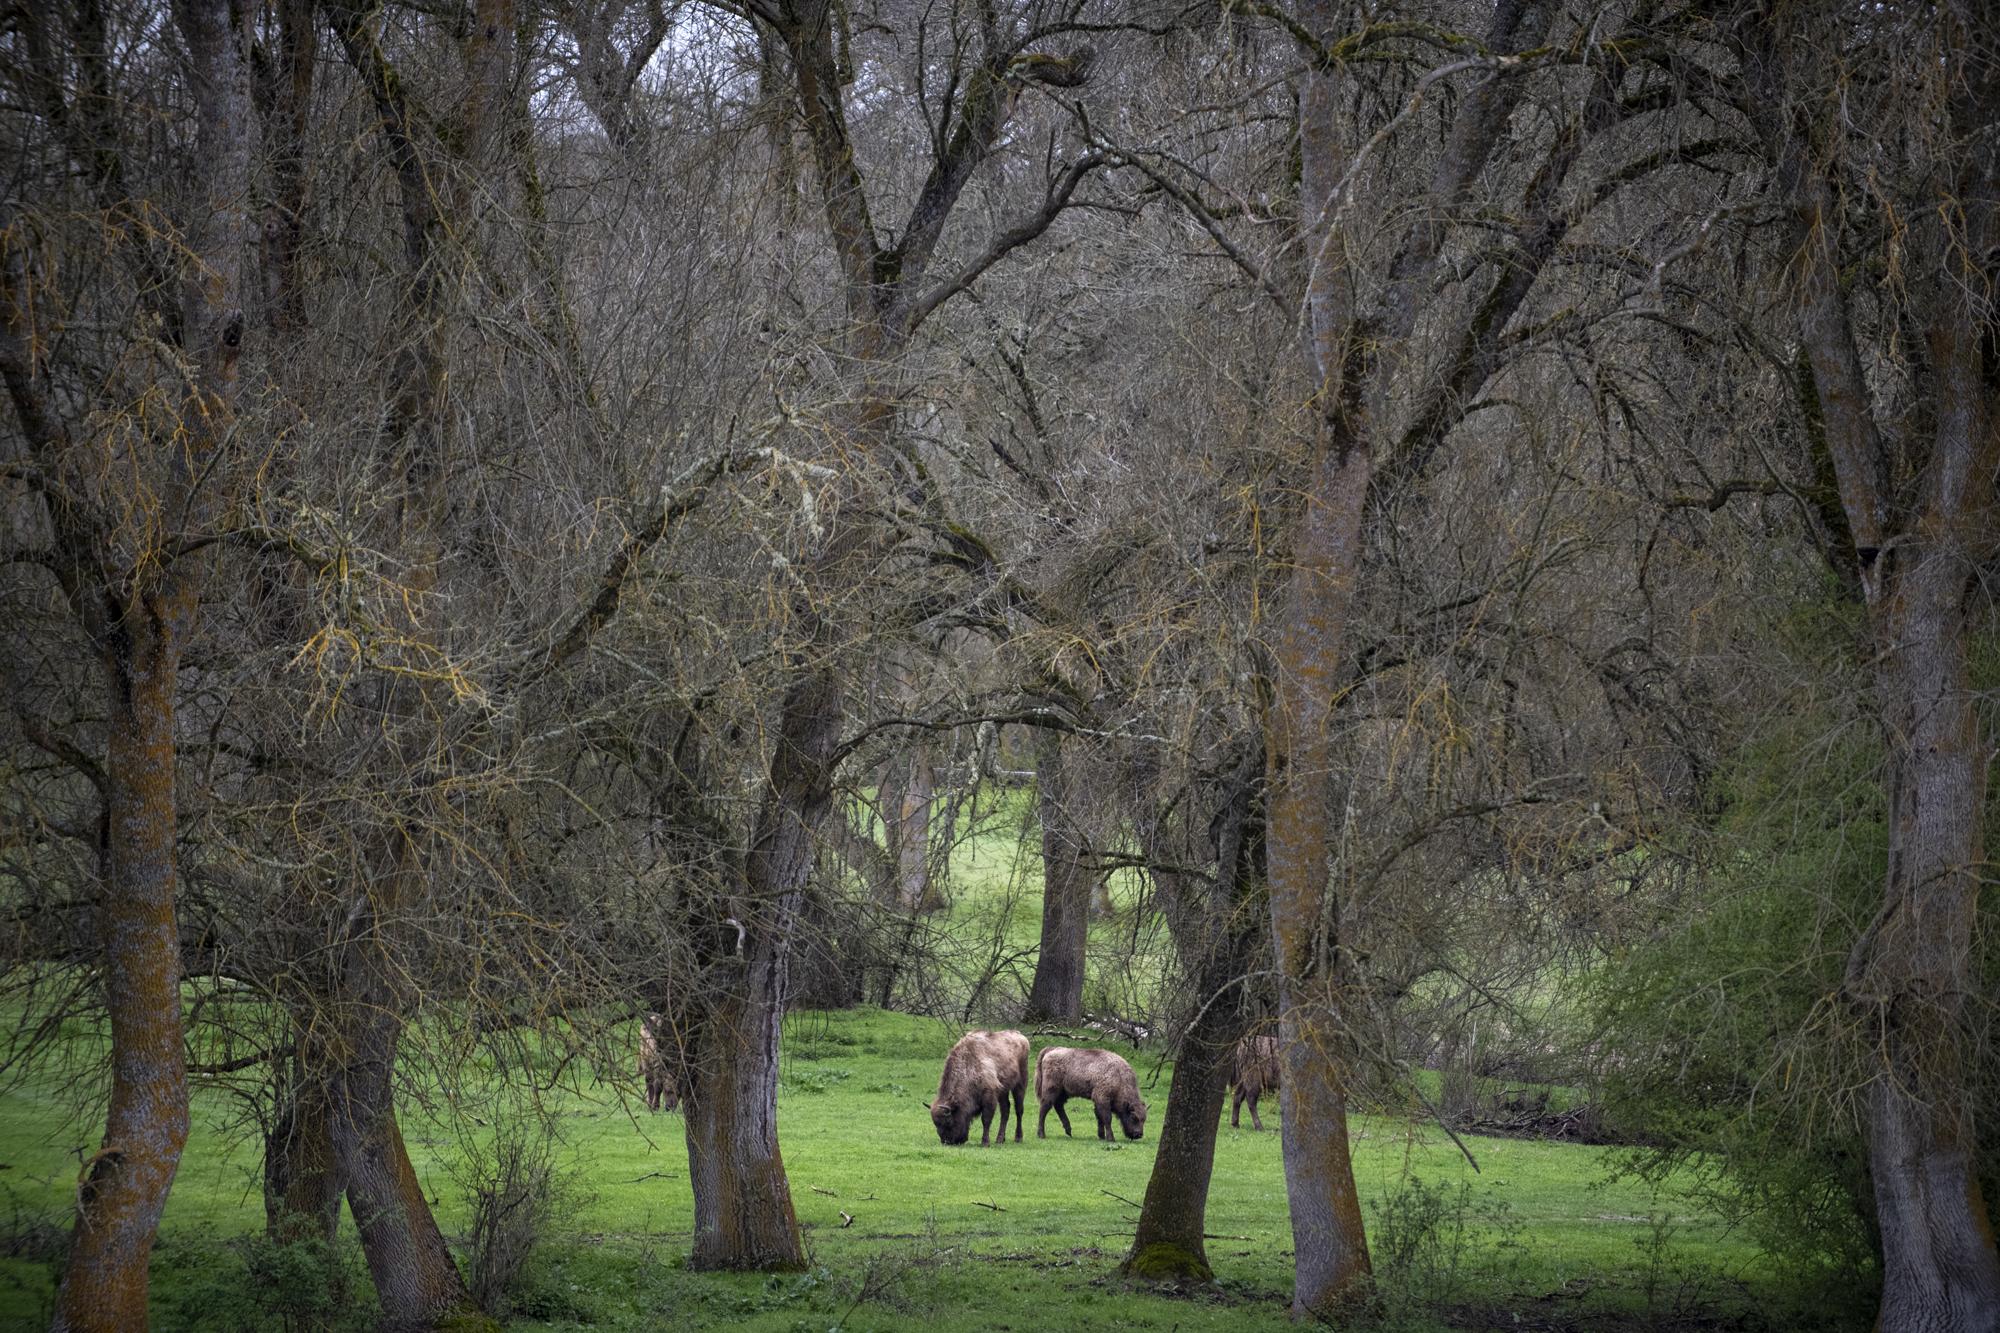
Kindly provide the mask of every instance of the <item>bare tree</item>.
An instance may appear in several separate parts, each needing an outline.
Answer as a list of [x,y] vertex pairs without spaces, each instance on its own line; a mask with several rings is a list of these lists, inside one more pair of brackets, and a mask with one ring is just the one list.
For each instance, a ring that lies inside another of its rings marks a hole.
[[[183,654],[194,627],[210,538],[235,423],[244,339],[251,134],[250,76],[239,13],[230,4],[189,2],[175,6],[175,27],[186,49],[185,83],[196,129],[194,188],[180,230],[179,298],[157,361],[155,391],[173,406],[152,420],[125,419],[108,431],[72,416],[85,405],[48,361],[46,316],[83,297],[41,270],[33,238],[38,223],[10,209],[0,269],[6,328],[0,334],[0,364],[29,457],[12,471],[43,498],[48,545],[34,557],[49,570],[101,664],[106,688],[105,749],[96,772],[105,814],[97,930],[112,1040],[112,1087],[104,1141],[79,1180],[76,1229],[57,1301],[57,1329],[125,1329],[145,1327],[148,1256],[188,1132],[188,1088],[182,1048],[181,959],[177,922],[177,711]],[[108,108],[80,103],[117,96],[107,83],[109,24],[95,7],[29,21],[69,20],[67,58],[85,73],[74,99],[65,93],[60,54],[44,45],[44,105],[109,211],[129,206],[127,169]],[[120,255],[149,281],[162,279],[155,254]]]
[[[1770,148],[1777,203],[1785,207],[1810,444],[1835,477],[1844,529],[1836,565],[1855,571],[1868,613],[1875,701],[1887,751],[1890,844],[1881,905],[1848,956],[1843,997],[1865,1025],[1878,1058],[1864,1097],[1869,1170],[1884,1255],[1879,1329],[1980,1330],[2000,1324],[2000,1259],[1974,1159],[1976,1110],[1967,1092],[1974,919],[1986,855],[1983,823],[1990,752],[1968,675],[1980,581],[2000,541],[1995,479],[2000,467],[2000,393],[1995,390],[1995,335],[2000,326],[2000,20],[1985,7],[1963,4],[1868,19],[1769,7],[1743,25],[1744,105]],[[1856,289],[1847,277],[1878,243],[1893,246],[1900,275]],[[1865,112],[1858,120],[1828,112],[1864,88]]]

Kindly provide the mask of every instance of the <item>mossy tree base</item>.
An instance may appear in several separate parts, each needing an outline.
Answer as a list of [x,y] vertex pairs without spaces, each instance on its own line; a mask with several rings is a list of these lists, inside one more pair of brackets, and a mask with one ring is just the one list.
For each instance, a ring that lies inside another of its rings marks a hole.
[[1213,1281],[1213,1272],[1203,1256],[1182,1246],[1163,1241],[1151,1243],[1136,1251],[1121,1264],[1120,1272],[1125,1277],[1151,1281],[1196,1281],[1205,1283]]

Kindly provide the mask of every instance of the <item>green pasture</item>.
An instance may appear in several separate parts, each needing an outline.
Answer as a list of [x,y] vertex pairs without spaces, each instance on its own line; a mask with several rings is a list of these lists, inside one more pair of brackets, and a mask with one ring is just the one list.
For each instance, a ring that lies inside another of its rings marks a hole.
[[[1154,1158],[1155,1139],[1106,1145],[1087,1137],[1036,1139],[1032,1101],[1026,1140],[990,1148],[940,1146],[923,1107],[955,1031],[933,1020],[868,1010],[798,1016],[788,1031],[779,1116],[785,1159],[813,1267],[778,1277],[687,1273],[691,1205],[679,1117],[647,1114],[627,1086],[587,1085],[552,1097],[570,1188],[540,1254],[513,1292],[513,1325],[524,1328],[954,1329],[1096,1327],[1179,1329],[1284,1328],[1291,1247],[1277,1133],[1221,1130],[1208,1218],[1215,1284],[1159,1293],[1115,1277]],[[1468,1139],[1480,1172],[1434,1127],[1356,1116],[1356,1167],[1384,1273],[1384,1323],[1392,1327],[1695,1327],[1748,1317],[1771,1297],[1756,1254],[1711,1219],[1633,1182],[1609,1182],[1610,1150],[1516,1140]],[[157,1329],[273,1328],[284,1282],[249,1266],[262,1219],[257,1141],[222,1094],[205,1090],[154,1261]],[[27,1328],[45,1322],[54,1268],[43,1246],[60,1230],[77,1167],[97,1134],[57,1088],[29,1083],[0,1102],[0,1218],[9,1228],[0,1269],[0,1321]],[[458,1139],[413,1101],[404,1112],[413,1155],[449,1234],[465,1230],[468,1212],[451,1170]],[[366,1326],[367,1282],[351,1252],[344,1319]],[[1168,1072],[1141,1052],[1127,1052],[1151,1086],[1157,1130]],[[1434,1225],[1411,1240],[1411,1213],[1427,1213]]]
[[[609,1081],[573,1077],[528,1109],[499,1091],[447,1093],[426,1080],[416,1035],[406,1045],[405,1137],[446,1232],[463,1247],[471,1224],[465,1161],[531,1109],[554,1122],[564,1184],[529,1267],[508,1291],[507,1326],[525,1329],[925,1330],[1116,1328],[1173,1330],[1286,1328],[1292,1253],[1278,1133],[1221,1128],[1207,1216],[1215,1282],[1161,1290],[1117,1277],[1153,1163],[1170,1071],[1156,1053],[1077,1033],[1037,1033],[1036,1048],[1087,1038],[1130,1057],[1153,1104],[1147,1140],[1099,1144],[1087,1107],[1071,1119],[1085,1137],[1036,1139],[1032,1096],[1025,1141],[989,1148],[940,1146],[925,1111],[945,1053],[966,1025],[1010,1012],[1028,986],[1040,924],[1040,844],[1028,793],[1016,791],[960,816],[945,886],[951,905],[926,921],[931,1017],[876,1010],[796,1014],[787,1024],[780,1102],[781,1144],[811,1263],[807,1272],[772,1276],[689,1273],[691,1206],[680,1118],[646,1113],[621,1056]],[[1451,1138],[1425,1120],[1355,1115],[1350,1125],[1381,1295],[1365,1326],[1380,1330],[1792,1328],[1804,1317],[1755,1248],[1686,1199],[1616,1175],[1616,1150],[1524,1140],[1466,1138],[1477,1172]],[[154,1327],[161,1330],[364,1329],[374,1301],[348,1226],[334,1267],[263,1245],[260,1142],[243,1100],[206,1083],[196,1088],[194,1130],[154,1254]],[[52,1060],[0,1092],[0,1328],[45,1326],[79,1164],[95,1149],[102,1110],[84,1106],[75,1075],[98,1064],[99,1038],[77,1027]],[[1093,920],[1086,1008],[1152,1018],[1171,947],[1133,877],[1110,882],[1110,911]],[[1840,1312],[1814,1311],[1812,1327],[1839,1327]],[[1435,1074],[1418,1080],[1436,1098]]]

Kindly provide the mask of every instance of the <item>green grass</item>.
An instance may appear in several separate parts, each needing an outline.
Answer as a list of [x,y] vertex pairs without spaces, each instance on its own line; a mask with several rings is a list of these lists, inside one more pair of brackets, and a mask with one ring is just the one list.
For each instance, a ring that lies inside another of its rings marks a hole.
[[[796,1015],[787,1025],[780,1093],[781,1142],[811,1269],[778,1277],[688,1273],[692,1208],[680,1118],[648,1115],[632,1087],[585,1082],[548,1098],[571,1183],[534,1262],[514,1290],[514,1328],[920,1330],[1106,1328],[1287,1329],[1292,1246],[1277,1133],[1221,1128],[1207,1218],[1215,1284],[1164,1293],[1116,1278],[1155,1157],[1156,1140],[1099,1144],[1087,1108],[1071,1119],[1084,1137],[1036,1140],[1032,1102],[1026,1141],[984,1150],[940,1146],[924,1109],[962,1019],[1007,1012],[1027,990],[1039,930],[1041,865],[1030,792],[1010,791],[961,824],[949,871],[949,908],[927,919],[941,956],[926,984],[940,1019],[877,1011]],[[1355,1167],[1380,1275],[1382,1329],[1755,1327],[1749,1313],[1786,1295],[1755,1250],[1709,1214],[1633,1180],[1613,1181],[1611,1150],[1530,1141],[1468,1138],[1479,1173],[1443,1133],[1417,1120],[1354,1116]],[[262,1224],[260,1145],[238,1099],[210,1085],[196,1091],[194,1131],[154,1255],[154,1327],[165,1330],[279,1328],[273,1311],[285,1296],[312,1296],[338,1313],[337,1328],[367,1328],[373,1299],[348,1226],[342,1234],[342,1289],[331,1296],[310,1286],[325,1267],[287,1273],[258,1241]],[[78,1165],[95,1147],[101,1111],[80,1115],[62,1077],[50,1070],[0,1094],[0,1327],[44,1327]],[[1130,877],[1111,881],[1112,913],[1092,921],[1087,1007],[1144,1018],[1166,969],[1168,945]],[[447,1233],[460,1239],[470,1223],[457,1118],[427,1113],[420,1098],[403,1108],[406,1139]],[[1095,1039],[1126,1052],[1148,1088],[1151,1136],[1163,1124],[1168,1071],[1153,1055]],[[62,1047],[69,1070],[93,1068],[102,1039],[78,1025]],[[503,1108],[464,1105],[490,1127]],[[1435,1075],[1417,1076],[1435,1099]]]
[[[780,1104],[782,1146],[813,1269],[779,1278],[687,1273],[691,1205],[679,1118],[647,1115],[626,1089],[586,1087],[552,1103],[574,1177],[573,1201],[519,1291],[526,1328],[948,1329],[1081,1327],[1282,1329],[1291,1249],[1277,1133],[1221,1130],[1208,1217],[1216,1285],[1170,1296],[1128,1288],[1114,1277],[1154,1160],[1154,1138],[1108,1147],[1089,1137],[1035,1139],[1033,1104],[1025,1142],[987,1149],[941,1147],[923,1109],[955,1030],[931,1020],[869,1010],[801,1017],[790,1025]],[[1449,1216],[1470,1223],[1456,1285],[1439,1285],[1434,1254],[1426,1270],[1384,1281],[1391,1303],[1419,1288],[1458,1310],[1534,1319],[1663,1317],[1678,1303],[1743,1309],[1766,1280],[1755,1255],[1714,1221],[1632,1183],[1608,1183],[1606,1150],[1525,1141],[1469,1140],[1483,1170],[1475,1176],[1447,1139],[1418,1125],[1356,1117],[1356,1172],[1382,1255],[1384,1209],[1409,1211],[1411,1178],[1469,1190]],[[247,1279],[241,1247],[261,1226],[257,1149],[219,1093],[198,1094],[196,1130],[167,1212],[155,1265],[156,1328],[259,1328],[267,1292]],[[12,1214],[15,1237],[38,1215],[59,1224],[96,1124],[78,1123],[55,1091],[32,1085],[8,1091],[0,1108],[0,1222]],[[455,1137],[412,1107],[405,1112],[412,1153],[449,1234],[464,1229],[468,1214],[449,1170]],[[0,1257],[0,1323],[45,1323],[53,1267],[46,1257]],[[356,1273],[350,1315],[365,1320],[366,1278]],[[1165,1070],[1150,1092],[1155,1132],[1164,1111]],[[1154,1062],[1132,1053],[1144,1079]]]

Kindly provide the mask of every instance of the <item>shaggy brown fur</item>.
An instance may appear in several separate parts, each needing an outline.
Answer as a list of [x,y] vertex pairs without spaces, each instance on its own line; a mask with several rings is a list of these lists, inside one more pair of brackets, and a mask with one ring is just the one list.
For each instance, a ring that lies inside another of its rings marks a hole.
[[1258,1112],[1258,1101],[1263,1092],[1279,1090],[1281,1083],[1277,1039],[1271,1035],[1245,1037],[1238,1044],[1232,1056],[1232,1067],[1229,1081],[1234,1090],[1231,1117],[1232,1128],[1239,1128],[1243,1103],[1248,1100],[1253,1129],[1261,1131],[1263,1127]]
[[1051,1108],[1055,1111],[1067,1136],[1073,1131],[1063,1105],[1069,1097],[1088,1098],[1095,1108],[1098,1138],[1112,1140],[1111,1122],[1115,1116],[1128,1139],[1142,1139],[1148,1106],[1140,1096],[1135,1073],[1127,1061],[1113,1052],[1103,1049],[1054,1047],[1042,1051],[1037,1065],[1036,1088],[1040,1109],[1037,1137],[1046,1137],[1046,1121]]
[[678,1104],[679,1094],[661,1045],[670,1038],[665,1017],[657,1013],[647,1013],[642,1020],[638,1060],[638,1071],[645,1085],[646,1101],[650,1111],[673,1110]]
[[1011,1096],[1017,1142],[1022,1136],[1029,1041],[1020,1031],[969,1032],[957,1042],[947,1058],[936,1098],[929,1109],[942,1144],[963,1145],[968,1139],[971,1120],[976,1114],[982,1123],[981,1146],[989,1146],[992,1121],[997,1108],[1000,1119],[1000,1142],[1005,1142]]

